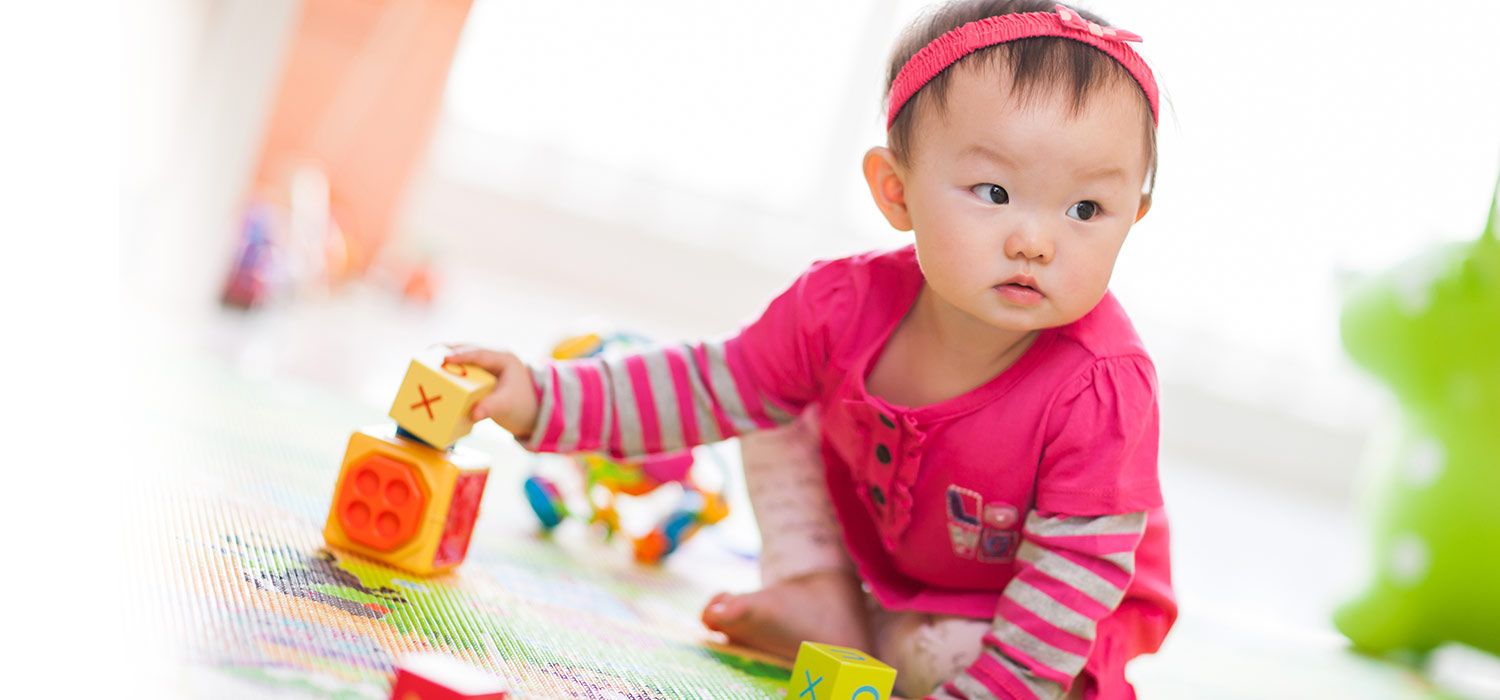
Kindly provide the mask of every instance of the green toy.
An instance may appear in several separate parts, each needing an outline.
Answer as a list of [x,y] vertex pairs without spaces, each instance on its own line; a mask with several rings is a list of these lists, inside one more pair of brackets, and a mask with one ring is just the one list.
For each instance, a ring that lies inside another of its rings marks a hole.
[[1346,350],[1359,365],[1390,386],[1401,407],[1401,420],[1374,454],[1379,461],[1368,500],[1374,526],[1374,577],[1363,594],[1337,611],[1333,622],[1360,650],[1372,653],[1400,651],[1424,653],[1445,642],[1460,642],[1500,656],[1500,222],[1500,185],[1498,181],[1486,228],[1476,242],[1449,245],[1368,282],[1344,306],[1341,335]]

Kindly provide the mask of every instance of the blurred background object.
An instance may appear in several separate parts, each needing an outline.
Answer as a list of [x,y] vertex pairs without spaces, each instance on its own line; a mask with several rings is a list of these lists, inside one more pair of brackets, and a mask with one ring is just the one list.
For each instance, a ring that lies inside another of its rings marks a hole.
[[[385,249],[401,199],[427,144],[440,109],[445,80],[471,0],[427,1],[307,0],[301,5],[266,126],[246,205],[246,231],[253,231],[232,271],[224,301],[232,306],[253,307],[279,288],[288,293],[335,286],[348,279],[366,274]],[[423,270],[420,281],[401,279],[396,288],[411,297],[431,299],[430,281]],[[240,281],[247,274],[256,278],[255,284]]]
[[[859,156],[883,140],[880,103],[887,51],[897,33],[928,3],[910,0],[750,3],[464,0],[143,0],[123,13],[126,90],[122,192],[126,294],[148,334],[219,359],[246,378],[314,386],[380,407],[412,350],[432,342],[468,340],[537,356],[576,328],[630,327],[661,340],[723,334],[760,311],[810,260],[909,242],[879,219],[859,176]],[[1345,670],[1349,658],[1328,617],[1361,580],[1367,539],[1351,505],[1361,466],[1401,409],[1386,387],[1356,370],[1340,348],[1339,319],[1345,288],[1422,250],[1474,238],[1500,149],[1500,60],[1493,41],[1500,3],[1458,0],[1433,11],[1442,31],[1416,31],[1408,5],[1340,0],[1301,6],[1247,8],[1243,3],[1123,0],[1083,4],[1137,34],[1164,90],[1160,170],[1152,213],[1134,229],[1111,282],[1156,359],[1162,384],[1164,484],[1173,516],[1176,575],[1184,612],[1181,638],[1224,641],[1222,674],[1246,678],[1244,658],[1271,669],[1295,656]],[[1422,676],[1459,697],[1500,697],[1491,656],[1443,647]],[[1138,664],[1138,679],[1180,683],[1171,640],[1161,656]],[[1469,310],[1475,328],[1500,323]],[[1493,486],[1500,468],[1478,476]]]
[[1401,418],[1382,427],[1370,492],[1366,494],[1374,532],[1374,570],[1364,593],[1338,610],[1336,624],[1358,648],[1375,653],[1407,651],[1425,654],[1444,642],[1459,642],[1500,655],[1500,508],[1500,371],[1500,184],[1497,180],[1487,225],[1476,240],[1445,245],[1364,284],[1350,296],[1342,318],[1343,340],[1353,359],[1392,390],[1401,405]]

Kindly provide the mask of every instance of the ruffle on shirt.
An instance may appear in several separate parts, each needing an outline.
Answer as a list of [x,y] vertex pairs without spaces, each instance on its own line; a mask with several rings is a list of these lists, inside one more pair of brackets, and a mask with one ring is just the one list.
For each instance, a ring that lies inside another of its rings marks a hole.
[[859,257],[816,261],[796,282],[800,330],[806,342],[803,346],[808,354],[806,358],[814,373],[821,375],[833,363],[841,359],[839,352],[859,318],[859,308],[869,287],[868,263]]
[[857,316],[854,310],[856,291],[848,259],[815,262],[768,305],[758,318],[747,324],[724,344],[726,360],[744,400],[754,406],[764,401],[789,415],[797,415],[809,404],[821,399],[826,388],[829,349],[844,336]]
[[[912,488],[921,470],[926,433],[918,427],[918,423],[909,413],[895,416],[873,403],[856,399],[844,399],[842,420],[848,420],[862,447],[861,458],[847,461],[852,477],[857,486],[858,496],[875,523],[885,546],[890,550],[909,525],[914,503]],[[877,456],[883,447],[890,463],[883,463]]]
[[1157,383],[1154,366],[1144,354],[1101,358],[1066,383],[1052,403],[1046,419],[1046,440],[1039,467],[1036,504],[1038,511],[1086,516],[1149,510],[1162,505],[1158,474],[1159,418]]

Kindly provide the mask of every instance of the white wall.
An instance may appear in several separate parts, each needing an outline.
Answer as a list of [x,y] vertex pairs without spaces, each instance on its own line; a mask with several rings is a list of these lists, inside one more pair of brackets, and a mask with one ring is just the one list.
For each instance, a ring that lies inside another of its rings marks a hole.
[[[1112,285],[1130,309],[1160,365],[1175,446],[1243,471],[1269,471],[1327,493],[1345,489],[1365,437],[1388,407],[1382,392],[1346,364],[1336,338],[1341,279],[1390,264],[1428,244],[1475,236],[1483,219],[1500,154],[1500,62],[1490,30],[1500,24],[1500,4],[1476,0],[1448,3],[1415,21],[1407,4],[1343,1],[1257,11],[1228,0],[1192,3],[1140,0],[1089,4],[1112,21],[1137,33],[1164,90],[1160,174],[1153,213],[1132,232]],[[555,263],[589,240],[630,240],[639,260],[681,255],[681,264],[656,265],[652,284],[677,290],[705,278],[733,299],[766,297],[812,258],[904,242],[871,207],[857,168],[861,153],[883,139],[879,106],[885,54],[895,34],[926,2],[766,3],[728,8],[681,0],[625,7],[601,0],[559,5],[480,1],[471,17],[449,86],[447,114],[409,220],[456,251],[530,248],[528,269],[619,289],[635,276],[633,267]],[[509,227],[506,212],[517,203],[559,212],[553,230]],[[496,252],[495,269],[507,269],[506,253]]]
[[235,250],[242,201],[258,153],[285,47],[296,18],[297,0],[151,0],[128,3],[122,15],[121,67],[123,91],[120,111],[122,224],[128,243],[124,250],[123,274],[127,290],[158,312],[198,317],[213,310]]
[[[1424,246],[1477,233],[1500,156],[1500,60],[1489,29],[1500,25],[1500,4],[1478,0],[1449,2],[1414,21],[1407,5],[1340,0],[1261,12],[1228,0],[1184,4],[1158,0],[1122,0],[1092,7],[1138,34],[1166,95],[1156,206],[1124,249],[1113,287],[1130,309],[1160,366],[1172,444],[1203,462],[1274,475],[1329,494],[1345,489],[1364,438],[1388,405],[1382,393],[1345,363],[1336,338],[1339,281],[1346,273],[1388,265]],[[624,6],[602,0],[558,4],[477,0],[450,79],[446,113],[404,216],[406,243],[499,274],[521,275],[653,311],[665,332],[719,332],[753,312],[812,258],[905,243],[870,207],[857,170],[863,150],[883,140],[879,105],[884,56],[896,32],[924,3],[908,0],[808,4],[785,0],[730,6],[675,0]],[[165,309],[194,315],[211,311],[234,245],[239,208],[296,4],[293,0],[150,0],[125,12],[124,271],[129,288]]]

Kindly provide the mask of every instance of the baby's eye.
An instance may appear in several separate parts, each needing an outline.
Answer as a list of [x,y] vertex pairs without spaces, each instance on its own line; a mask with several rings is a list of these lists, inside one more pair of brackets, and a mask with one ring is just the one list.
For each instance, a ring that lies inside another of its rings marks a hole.
[[1094,217],[1098,212],[1099,206],[1096,202],[1090,201],[1084,201],[1073,204],[1067,211],[1067,216],[1083,221],[1087,221]]
[[989,183],[984,183],[970,188],[979,197],[996,205],[1007,204],[1009,201],[1008,192],[1001,186]]

